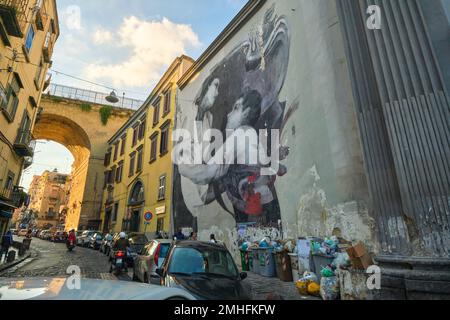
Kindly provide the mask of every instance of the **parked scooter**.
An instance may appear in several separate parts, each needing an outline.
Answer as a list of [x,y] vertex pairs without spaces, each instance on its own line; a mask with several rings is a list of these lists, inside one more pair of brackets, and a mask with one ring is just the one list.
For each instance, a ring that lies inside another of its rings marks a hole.
[[110,269],[109,273],[115,272],[116,275],[118,275],[124,270],[127,268],[126,265],[126,253],[123,251],[117,251],[114,253],[114,257],[111,262]]

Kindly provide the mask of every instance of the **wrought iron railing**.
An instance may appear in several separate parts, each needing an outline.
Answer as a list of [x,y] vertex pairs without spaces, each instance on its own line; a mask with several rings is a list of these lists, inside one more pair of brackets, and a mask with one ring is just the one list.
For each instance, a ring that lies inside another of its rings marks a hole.
[[35,0],[0,0],[0,5],[1,5],[12,8],[13,9],[20,27],[22,34],[25,30],[25,26],[26,26],[29,19],[28,18],[32,12],[33,11],[28,9],[30,1],[37,1]]
[[50,84],[49,88],[43,93],[53,96],[77,100],[103,105],[108,105],[121,108],[125,108],[135,110],[139,109],[143,105],[143,101],[135,99],[120,97],[118,96],[119,101],[116,103],[111,103],[106,100],[106,98],[110,94],[83,89],[61,85],[55,84]]

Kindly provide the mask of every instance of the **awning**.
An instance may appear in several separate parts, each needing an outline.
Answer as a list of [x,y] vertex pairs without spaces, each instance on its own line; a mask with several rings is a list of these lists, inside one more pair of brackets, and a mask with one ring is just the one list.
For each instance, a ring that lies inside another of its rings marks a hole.
[[0,217],[10,219],[13,217],[13,213],[12,211],[8,211],[0,210]]

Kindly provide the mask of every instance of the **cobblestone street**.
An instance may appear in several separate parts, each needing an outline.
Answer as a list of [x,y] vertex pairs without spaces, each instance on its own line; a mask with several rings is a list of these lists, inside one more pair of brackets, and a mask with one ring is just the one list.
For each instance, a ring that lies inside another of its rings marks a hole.
[[[66,248],[65,244],[48,242],[34,237],[31,244],[32,253],[30,258],[15,266],[0,273],[0,277],[14,278],[29,277],[68,277],[67,268],[73,265],[80,267],[82,276],[84,278],[127,281],[131,281],[132,277],[132,268],[129,268],[128,274],[123,274],[118,277],[109,273],[109,265],[108,258],[103,254],[97,251],[86,248],[76,247],[73,252],[68,252]],[[311,297],[300,296],[293,282],[283,282],[276,278],[268,278],[249,272],[248,277],[245,282],[249,283],[252,288],[252,293],[255,300],[264,300],[270,297],[280,297],[285,300],[294,300],[315,299]],[[19,241],[23,241],[20,237],[15,239]]]
[[[112,279],[116,280],[117,278],[109,273],[109,263],[107,257],[99,252],[86,248],[76,247],[73,252],[68,252],[64,243],[54,243],[42,240],[34,237],[31,244],[32,253],[31,257],[18,265],[7,270],[0,274],[1,277],[44,277],[67,276],[67,268],[72,265],[80,266],[82,277],[86,278],[101,279]],[[131,280],[131,277],[127,275],[121,275],[118,280]],[[21,238],[15,240],[21,241]]]

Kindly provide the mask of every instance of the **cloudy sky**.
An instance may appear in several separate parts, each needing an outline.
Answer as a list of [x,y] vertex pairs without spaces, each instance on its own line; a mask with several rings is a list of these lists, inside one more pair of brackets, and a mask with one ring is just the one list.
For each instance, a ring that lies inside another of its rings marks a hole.
[[[53,54],[52,80],[53,84],[61,84],[105,92],[109,89],[67,77],[61,73],[67,74],[111,88],[115,88],[119,95],[125,92],[126,97],[144,100],[170,64],[179,55],[186,54],[196,59],[217,36],[244,5],[247,0],[62,0],[57,0],[61,33]],[[52,170],[56,168],[61,172],[70,173],[73,157],[64,147],[52,142],[42,142],[37,144],[34,164],[22,176],[21,186],[28,188],[33,175],[40,174],[45,170]]]

